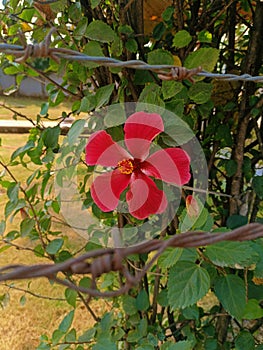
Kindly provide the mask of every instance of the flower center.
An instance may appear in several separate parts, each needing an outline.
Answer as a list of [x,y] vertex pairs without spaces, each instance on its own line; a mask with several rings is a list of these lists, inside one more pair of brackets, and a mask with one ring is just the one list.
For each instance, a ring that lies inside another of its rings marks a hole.
[[133,160],[125,159],[118,162],[118,167],[121,173],[124,174],[131,174],[133,172],[134,168],[134,166],[132,161]]

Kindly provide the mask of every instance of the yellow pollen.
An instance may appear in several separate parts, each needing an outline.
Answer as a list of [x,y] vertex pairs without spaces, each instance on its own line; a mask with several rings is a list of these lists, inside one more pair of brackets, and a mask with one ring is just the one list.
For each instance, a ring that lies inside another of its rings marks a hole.
[[124,174],[131,174],[133,172],[134,168],[133,163],[132,161],[128,159],[124,159],[124,160],[118,162],[118,167],[121,173]]

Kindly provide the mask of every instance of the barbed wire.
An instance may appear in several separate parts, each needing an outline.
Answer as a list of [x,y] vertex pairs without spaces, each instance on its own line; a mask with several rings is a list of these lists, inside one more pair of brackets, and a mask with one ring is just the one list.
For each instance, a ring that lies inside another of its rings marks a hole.
[[[156,261],[163,251],[169,247],[189,248],[206,246],[223,241],[239,241],[252,240],[263,237],[263,225],[258,223],[252,223],[222,234],[222,232],[215,233],[199,231],[190,231],[185,233],[177,234],[166,240],[158,239],[154,239],[132,246],[121,248],[104,248],[88,252],[80,256],[72,258],[60,263],[52,264],[39,264],[27,266],[18,264],[5,266],[0,269],[0,281],[31,279],[41,277],[45,277],[56,282],[79,292],[87,294],[93,297],[114,297],[125,293],[130,289],[138,284],[139,282]],[[118,290],[102,292],[97,288],[97,278],[103,274],[111,272],[120,272],[124,277],[126,281]],[[135,272],[135,275],[131,275],[127,266],[128,257],[135,254],[143,254],[156,251],[154,256],[146,264],[141,270]],[[61,271],[65,275],[76,275],[91,274],[92,280],[91,288],[86,288],[79,286],[68,280],[57,277]]]
[[263,76],[252,76],[248,74],[239,75],[231,74],[225,74],[211,73],[204,70],[200,67],[189,69],[182,67],[171,65],[162,64],[154,65],[149,64],[141,60],[133,60],[123,61],[110,57],[90,56],[80,52],[69,49],[63,48],[50,47],[52,34],[58,29],[52,27],[51,29],[45,38],[41,43],[34,44],[28,44],[24,46],[8,44],[4,43],[0,44],[0,52],[8,55],[12,55],[16,57],[16,62],[21,63],[25,62],[29,58],[50,58],[59,63],[61,59],[83,62],[90,62],[95,63],[101,66],[119,68],[128,68],[142,70],[148,70],[157,73],[159,78],[162,80],[178,80],[180,81],[186,79],[193,81],[193,76],[198,76],[220,80],[231,81],[263,82]]

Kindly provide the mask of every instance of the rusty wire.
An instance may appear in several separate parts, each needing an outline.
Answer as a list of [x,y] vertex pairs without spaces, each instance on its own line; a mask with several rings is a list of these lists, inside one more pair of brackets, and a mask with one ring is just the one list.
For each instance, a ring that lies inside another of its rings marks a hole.
[[[252,223],[231,231],[223,233],[222,232],[214,233],[198,231],[191,231],[176,235],[167,240],[158,239],[154,239],[132,246],[121,248],[104,248],[88,252],[80,256],[72,258],[60,263],[54,264],[40,264],[27,266],[23,265],[8,265],[0,269],[0,281],[32,279],[34,278],[45,277],[58,283],[82,293],[88,294],[92,297],[112,297],[120,295],[126,292],[137,284],[149,270],[166,248],[171,247],[190,248],[207,246],[222,241],[239,241],[252,240],[263,237],[263,225],[258,223]],[[119,272],[125,277],[126,281],[118,290],[103,292],[97,289],[96,281],[102,274],[111,272],[112,271]],[[146,264],[143,268],[135,273],[135,275],[131,275],[127,267],[127,262],[130,255],[137,254],[149,253],[155,252],[154,256]],[[90,274],[92,278],[92,284],[90,288],[85,288],[77,285],[65,278],[58,277],[59,272],[65,275],[77,275]]]
[[105,57],[89,56],[83,53],[69,49],[63,48],[50,47],[52,34],[58,29],[52,27],[51,29],[45,38],[41,43],[32,45],[33,44],[26,44],[23,46],[8,44],[4,43],[0,45],[0,52],[4,53],[8,55],[12,55],[16,57],[16,62],[21,63],[25,62],[29,58],[46,58],[48,57],[59,63],[61,58],[62,59],[84,62],[89,62],[96,63],[100,66],[110,67],[129,68],[143,70],[149,70],[158,74],[158,77],[162,80],[182,80],[187,79],[193,82],[193,76],[197,76],[230,81],[240,81],[263,82],[263,76],[252,76],[248,74],[244,74],[239,76],[234,74],[218,74],[205,71],[200,67],[189,69],[182,67],[171,65],[160,64],[158,65],[151,65],[141,60],[136,60],[122,61],[109,57]]

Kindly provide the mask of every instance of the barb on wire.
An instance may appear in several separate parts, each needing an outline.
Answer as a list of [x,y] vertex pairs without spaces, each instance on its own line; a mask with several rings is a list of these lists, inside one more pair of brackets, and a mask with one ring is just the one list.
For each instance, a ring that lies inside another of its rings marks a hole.
[[210,78],[231,81],[240,81],[263,82],[263,76],[252,76],[248,74],[244,74],[239,76],[234,74],[218,74],[205,71],[200,67],[189,69],[172,65],[158,64],[160,65],[151,65],[141,60],[136,60],[122,61],[109,57],[105,57],[89,56],[83,53],[69,49],[62,48],[50,47],[52,34],[56,31],[56,28],[51,28],[45,39],[41,43],[33,45],[29,44],[24,47],[23,46],[7,44],[0,44],[0,52],[15,56],[17,62],[22,63],[26,61],[29,58],[49,57],[58,63],[62,59],[96,63],[101,66],[137,69],[144,70],[149,70],[157,73],[159,78],[163,80],[182,80],[186,79],[193,81],[192,77],[196,75]]
[[[153,239],[133,246],[121,248],[106,248],[88,252],[80,256],[55,264],[40,264],[28,266],[20,265],[8,265],[0,269],[0,281],[28,279],[44,277],[82,293],[90,294],[90,296],[103,297],[111,297],[120,295],[126,292],[140,281],[165,249],[169,247],[178,247],[185,248],[205,246],[222,241],[238,241],[253,240],[257,238],[263,237],[263,224],[253,223],[241,227],[229,232],[221,233],[223,232],[214,233],[198,231],[188,232],[176,235],[167,240]],[[121,288],[117,290],[106,292],[102,292],[97,289],[96,281],[101,275],[111,271],[117,271],[121,272],[126,280],[125,284]],[[126,261],[130,255],[147,253],[156,252],[152,259],[147,263],[141,271],[137,271],[135,275],[131,275],[126,265]],[[86,288],[76,285],[68,280],[60,278],[56,275],[60,272],[67,274],[91,274],[92,278],[92,284],[91,288]]]

